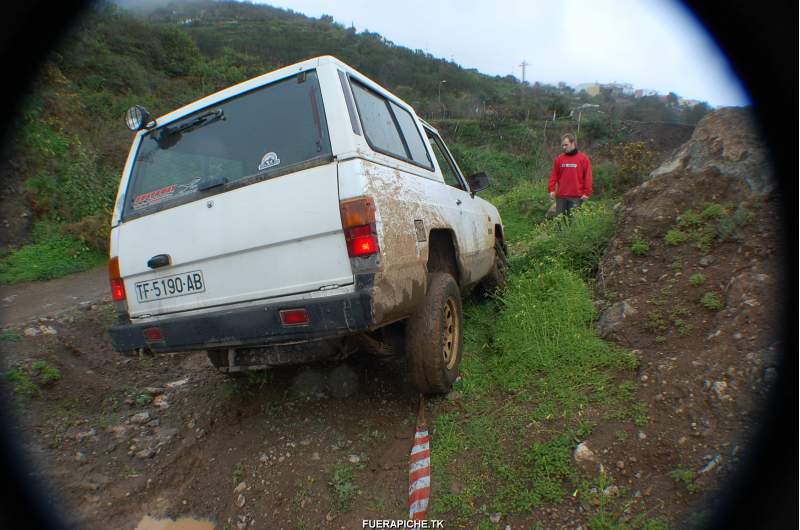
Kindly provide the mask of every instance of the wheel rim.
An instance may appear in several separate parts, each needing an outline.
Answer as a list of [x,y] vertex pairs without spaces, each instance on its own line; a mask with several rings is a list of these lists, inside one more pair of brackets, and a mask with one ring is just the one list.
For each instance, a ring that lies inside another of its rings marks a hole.
[[452,370],[455,366],[458,355],[458,343],[460,335],[460,323],[458,317],[456,304],[454,298],[448,297],[444,309],[444,331],[443,356],[444,362],[448,370]]

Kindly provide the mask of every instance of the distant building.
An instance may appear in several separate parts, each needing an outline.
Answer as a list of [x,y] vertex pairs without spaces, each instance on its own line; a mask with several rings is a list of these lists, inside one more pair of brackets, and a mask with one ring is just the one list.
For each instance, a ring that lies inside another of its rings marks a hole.
[[634,97],[639,98],[641,97],[654,96],[658,95],[657,91],[650,89],[639,89],[634,92]]
[[600,84],[594,83],[584,83],[576,86],[575,88],[576,92],[582,92],[580,91],[586,92],[590,96],[596,96],[600,94],[601,88]]
[[678,102],[680,106],[688,107],[692,107],[696,105],[701,103],[700,101],[693,99],[688,99],[680,98]]

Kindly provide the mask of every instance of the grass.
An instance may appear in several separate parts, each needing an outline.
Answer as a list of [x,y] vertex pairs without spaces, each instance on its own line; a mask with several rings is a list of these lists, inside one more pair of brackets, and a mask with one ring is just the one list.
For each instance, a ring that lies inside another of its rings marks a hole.
[[359,493],[359,491],[354,481],[354,474],[352,468],[346,464],[337,464],[334,469],[330,484],[332,490],[335,504],[338,510],[344,512],[350,510],[353,502]]
[[636,235],[631,243],[631,252],[635,255],[639,256],[643,256],[648,254],[650,250],[650,246],[648,242],[642,239],[637,235]]
[[106,262],[107,256],[99,251],[93,250],[76,238],[59,234],[44,227],[38,227],[34,231],[34,242],[13,251],[8,255],[0,259],[0,284],[11,284],[29,281],[54,279],[85,270],[101,265]]
[[[569,219],[562,217],[520,227],[519,239],[511,241],[511,272],[506,290],[487,301],[465,300],[465,351],[472,353],[463,358],[461,368],[463,379],[453,387],[462,394],[460,409],[442,411],[433,422],[432,467],[439,486],[434,512],[462,528],[487,524],[487,513],[529,513],[542,505],[560,503],[571,493],[581,474],[571,458],[575,446],[589,435],[594,425],[587,416],[615,415],[633,421],[650,418],[634,402],[636,383],[617,385],[613,379],[616,374],[637,367],[636,357],[600,339],[592,327],[596,314],[587,280],[592,277],[597,261],[614,230],[615,220],[610,208],[600,201],[577,208]],[[516,201],[508,199],[504,207],[513,207]]]
[[0,341],[7,341],[16,342],[21,340],[22,336],[20,332],[16,330],[8,330],[0,334]]
[[702,486],[695,482],[696,474],[693,470],[680,469],[672,470],[669,475],[674,481],[685,486],[688,492],[695,493],[702,490]]
[[718,293],[714,292],[707,292],[701,297],[700,303],[706,308],[713,311],[718,311],[723,309],[724,305]]
[[13,385],[14,393],[19,396],[25,398],[39,397],[43,395],[42,386],[48,386],[61,379],[61,374],[58,368],[48,363],[44,360],[38,360],[27,364],[21,363],[11,368],[5,372],[6,379]]
[[693,286],[697,287],[702,285],[705,283],[706,279],[705,275],[701,273],[694,273],[689,279],[689,283]]
[[679,245],[683,243],[689,239],[689,235],[682,231],[674,228],[669,230],[666,234],[664,238],[665,242],[670,246],[675,246]]

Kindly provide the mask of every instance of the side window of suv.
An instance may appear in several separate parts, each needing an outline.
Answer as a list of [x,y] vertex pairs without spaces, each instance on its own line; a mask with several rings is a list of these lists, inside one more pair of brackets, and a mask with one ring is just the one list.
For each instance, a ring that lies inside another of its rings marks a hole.
[[445,183],[460,190],[467,191],[461,180],[450,158],[443,147],[441,140],[436,134],[429,130],[425,129],[433,151],[443,175]]
[[367,141],[374,150],[428,169],[433,171],[433,165],[413,117],[407,110],[357,82],[351,81],[353,94]]

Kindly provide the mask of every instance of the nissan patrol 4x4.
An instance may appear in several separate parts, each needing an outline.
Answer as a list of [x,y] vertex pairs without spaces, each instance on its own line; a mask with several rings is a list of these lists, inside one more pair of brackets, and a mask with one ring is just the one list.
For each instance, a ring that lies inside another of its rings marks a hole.
[[463,349],[462,295],[476,286],[489,290],[504,284],[506,263],[502,221],[495,207],[475,194],[489,184],[484,172],[465,178],[436,129],[417,117],[410,106],[359,72],[329,55],[292,65],[233,86],[154,119],[139,105],[126,113],[127,126],[136,132],[121,179],[112,219],[109,270],[112,296],[120,321],[108,330],[117,352],[147,349],[156,352],[206,350],[213,365],[227,373],[309,361],[354,350],[355,346],[406,353],[412,379],[423,393],[448,392],[457,375]]

